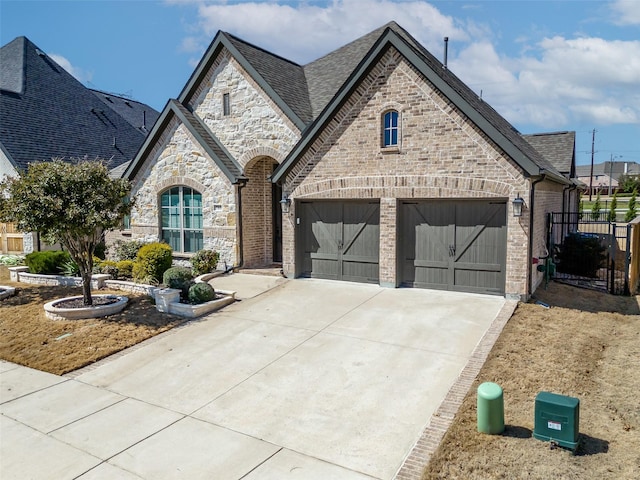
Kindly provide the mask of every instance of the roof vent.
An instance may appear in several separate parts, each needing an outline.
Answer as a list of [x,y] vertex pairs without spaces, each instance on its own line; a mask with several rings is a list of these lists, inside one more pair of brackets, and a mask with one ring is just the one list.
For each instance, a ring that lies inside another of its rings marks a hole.
[[449,38],[448,37],[444,37],[444,55],[443,68],[446,69],[448,68],[448,42]]
[[35,51],[38,56],[45,57],[46,55],[43,51],[38,48],[36,48]]

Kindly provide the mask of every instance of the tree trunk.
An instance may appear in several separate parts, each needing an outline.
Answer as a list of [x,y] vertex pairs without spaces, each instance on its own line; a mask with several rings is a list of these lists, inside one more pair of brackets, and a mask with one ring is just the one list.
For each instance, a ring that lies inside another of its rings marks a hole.
[[63,244],[68,249],[69,253],[73,260],[78,266],[82,280],[83,292],[83,304],[86,306],[93,306],[91,291],[91,281],[93,266],[93,255],[96,242],[95,237],[100,234],[96,232],[92,238],[88,236],[77,238],[70,236],[66,236],[63,240]]

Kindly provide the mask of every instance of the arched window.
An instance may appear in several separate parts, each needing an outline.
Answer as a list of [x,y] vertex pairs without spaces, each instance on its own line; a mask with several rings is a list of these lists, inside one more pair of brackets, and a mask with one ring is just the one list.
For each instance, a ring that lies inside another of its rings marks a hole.
[[399,115],[397,111],[393,110],[389,110],[383,114],[383,130],[382,147],[397,147],[399,144],[399,122],[398,124]]
[[202,196],[200,192],[185,186],[175,186],[161,194],[161,238],[177,252],[196,252],[203,248]]

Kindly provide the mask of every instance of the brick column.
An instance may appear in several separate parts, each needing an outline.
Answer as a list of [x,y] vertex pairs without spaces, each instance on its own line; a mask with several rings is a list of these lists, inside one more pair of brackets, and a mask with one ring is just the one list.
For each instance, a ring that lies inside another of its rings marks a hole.
[[397,269],[397,263],[396,259],[397,251],[396,225],[397,217],[397,200],[394,198],[380,198],[380,242],[379,265],[380,286],[395,288],[397,285],[396,273]]

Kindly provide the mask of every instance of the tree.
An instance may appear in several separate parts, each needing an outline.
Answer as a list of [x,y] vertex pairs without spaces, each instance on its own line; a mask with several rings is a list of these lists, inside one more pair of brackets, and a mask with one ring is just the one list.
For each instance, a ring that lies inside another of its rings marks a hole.
[[600,213],[601,209],[601,205],[600,192],[598,191],[596,199],[592,207],[592,211],[591,215],[593,220],[598,220],[599,218]]
[[636,190],[640,190],[640,175],[635,175],[621,174],[618,178],[618,183],[620,191],[624,193],[630,193]]
[[628,210],[625,216],[625,222],[629,222],[633,220],[637,215],[637,206],[636,204],[637,200],[638,190],[636,187],[633,192],[628,204]]
[[105,231],[118,227],[122,223],[124,216],[130,213],[132,202],[126,202],[130,191],[129,181],[122,179],[111,179],[107,168],[101,160],[91,161],[84,160],[72,163],[55,159],[50,162],[33,163],[16,177],[3,180],[0,184],[0,221],[14,223],[20,231],[38,231],[49,243],[60,243],[69,253],[74,262],[78,265],[83,285],[83,303],[88,306],[92,305],[91,288],[94,249],[101,241]]
[[610,206],[610,208],[608,218],[610,222],[615,222],[616,220],[617,199],[617,192],[615,192],[612,199]]

